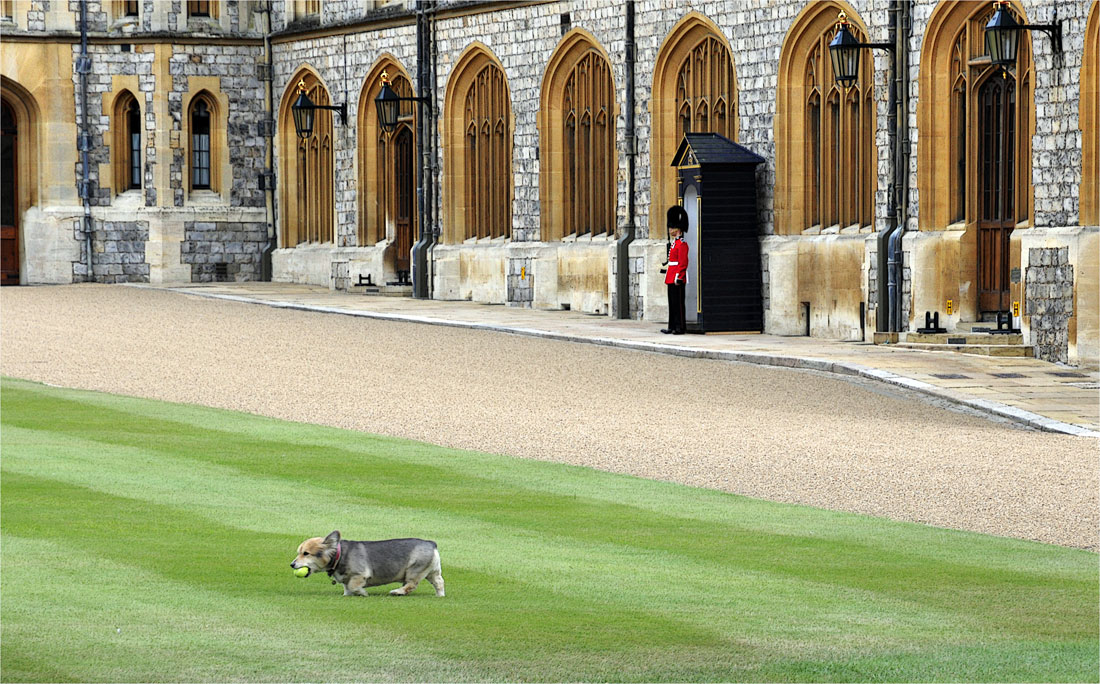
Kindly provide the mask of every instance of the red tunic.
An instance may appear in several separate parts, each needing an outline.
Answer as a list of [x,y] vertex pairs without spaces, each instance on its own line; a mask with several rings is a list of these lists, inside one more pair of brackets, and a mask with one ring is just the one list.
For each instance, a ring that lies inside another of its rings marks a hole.
[[669,253],[665,284],[682,284],[686,283],[686,272],[688,265],[688,246],[681,238],[677,238],[673,243]]

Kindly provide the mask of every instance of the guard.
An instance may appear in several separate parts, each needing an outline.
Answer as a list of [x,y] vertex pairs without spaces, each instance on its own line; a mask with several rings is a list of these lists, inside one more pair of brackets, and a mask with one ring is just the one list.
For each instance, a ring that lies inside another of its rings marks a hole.
[[688,216],[683,207],[676,205],[669,208],[667,212],[667,226],[669,237],[669,242],[665,283],[668,289],[669,322],[667,328],[661,330],[662,333],[679,335],[686,333],[686,316],[685,305],[688,259],[688,246],[682,238],[688,227]]

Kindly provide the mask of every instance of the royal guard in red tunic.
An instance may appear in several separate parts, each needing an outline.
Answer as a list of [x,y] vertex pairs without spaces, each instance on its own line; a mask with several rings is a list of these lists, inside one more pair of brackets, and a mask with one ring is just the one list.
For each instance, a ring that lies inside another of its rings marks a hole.
[[686,316],[685,305],[688,259],[688,245],[682,238],[688,227],[688,216],[683,207],[676,205],[667,210],[667,226],[670,238],[665,283],[668,289],[669,322],[667,328],[660,330],[666,334],[684,334],[686,330]]

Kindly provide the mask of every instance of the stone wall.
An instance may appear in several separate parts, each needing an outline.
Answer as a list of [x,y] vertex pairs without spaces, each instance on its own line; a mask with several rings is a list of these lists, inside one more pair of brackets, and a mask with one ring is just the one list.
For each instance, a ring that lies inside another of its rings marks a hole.
[[192,282],[208,282],[220,280],[237,281],[255,280],[259,278],[261,255],[267,243],[267,224],[252,222],[227,222],[219,223],[203,221],[185,222],[185,239],[181,247],[181,262],[191,265]]
[[534,292],[534,272],[532,268],[534,259],[528,258],[512,258],[508,260],[507,285],[507,300],[509,304],[531,308]]
[[[170,59],[171,87],[167,94],[170,120],[163,125],[181,134],[184,127],[183,94],[189,90],[189,77],[217,77],[220,90],[228,99],[229,110],[226,123],[228,143],[227,153],[232,171],[232,181],[228,198],[222,198],[234,207],[263,207],[265,203],[264,193],[259,187],[259,177],[265,167],[265,148],[262,128],[266,113],[266,93],[263,82],[258,79],[257,68],[263,57],[263,47],[222,45],[216,44],[179,46]],[[171,163],[172,205],[183,206],[187,183],[186,140],[180,139]]]
[[[98,224],[93,234],[92,247],[94,253],[93,264],[93,280],[103,283],[144,282],[149,281],[149,265],[146,259],[146,244],[149,238],[149,223],[145,221],[121,222],[104,221]],[[86,246],[82,240],[80,262],[74,264],[74,270],[85,272]]]
[[1031,317],[1030,326],[1036,357],[1049,361],[1064,363],[1068,362],[1069,336],[1069,320],[1073,315],[1074,269],[1069,260],[1069,248],[1030,248],[1029,261],[1025,277],[1025,314]]

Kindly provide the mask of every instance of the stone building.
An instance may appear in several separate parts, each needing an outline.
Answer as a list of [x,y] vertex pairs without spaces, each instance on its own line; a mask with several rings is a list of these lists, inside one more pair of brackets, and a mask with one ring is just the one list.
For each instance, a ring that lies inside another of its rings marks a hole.
[[[661,266],[665,258],[664,210],[681,199],[672,158],[686,131],[719,133],[766,159],[756,177],[765,332],[851,340],[915,330],[932,311],[950,332],[1005,314],[1045,359],[1097,366],[1100,295],[1100,12],[1095,1],[1013,0],[1008,10],[1023,24],[1059,23],[1061,48],[1043,31],[1021,31],[1017,61],[1006,70],[990,63],[983,36],[994,3],[941,0],[548,1],[398,0],[0,0],[0,89],[3,99],[3,265],[5,282],[276,280],[313,283],[347,291],[422,277],[426,296],[662,320],[667,312]],[[862,50],[858,79],[846,88],[834,76],[827,47],[842,11],[857,39],[894,48]],[[374,105],[384,73],[400,96],[425,96],[425,107],[405,103],[394,131],[381,130]],[[297,136],[291,107],[302,90],[316,105],[345,106],[346,116],[322,108],[309,138]]]

